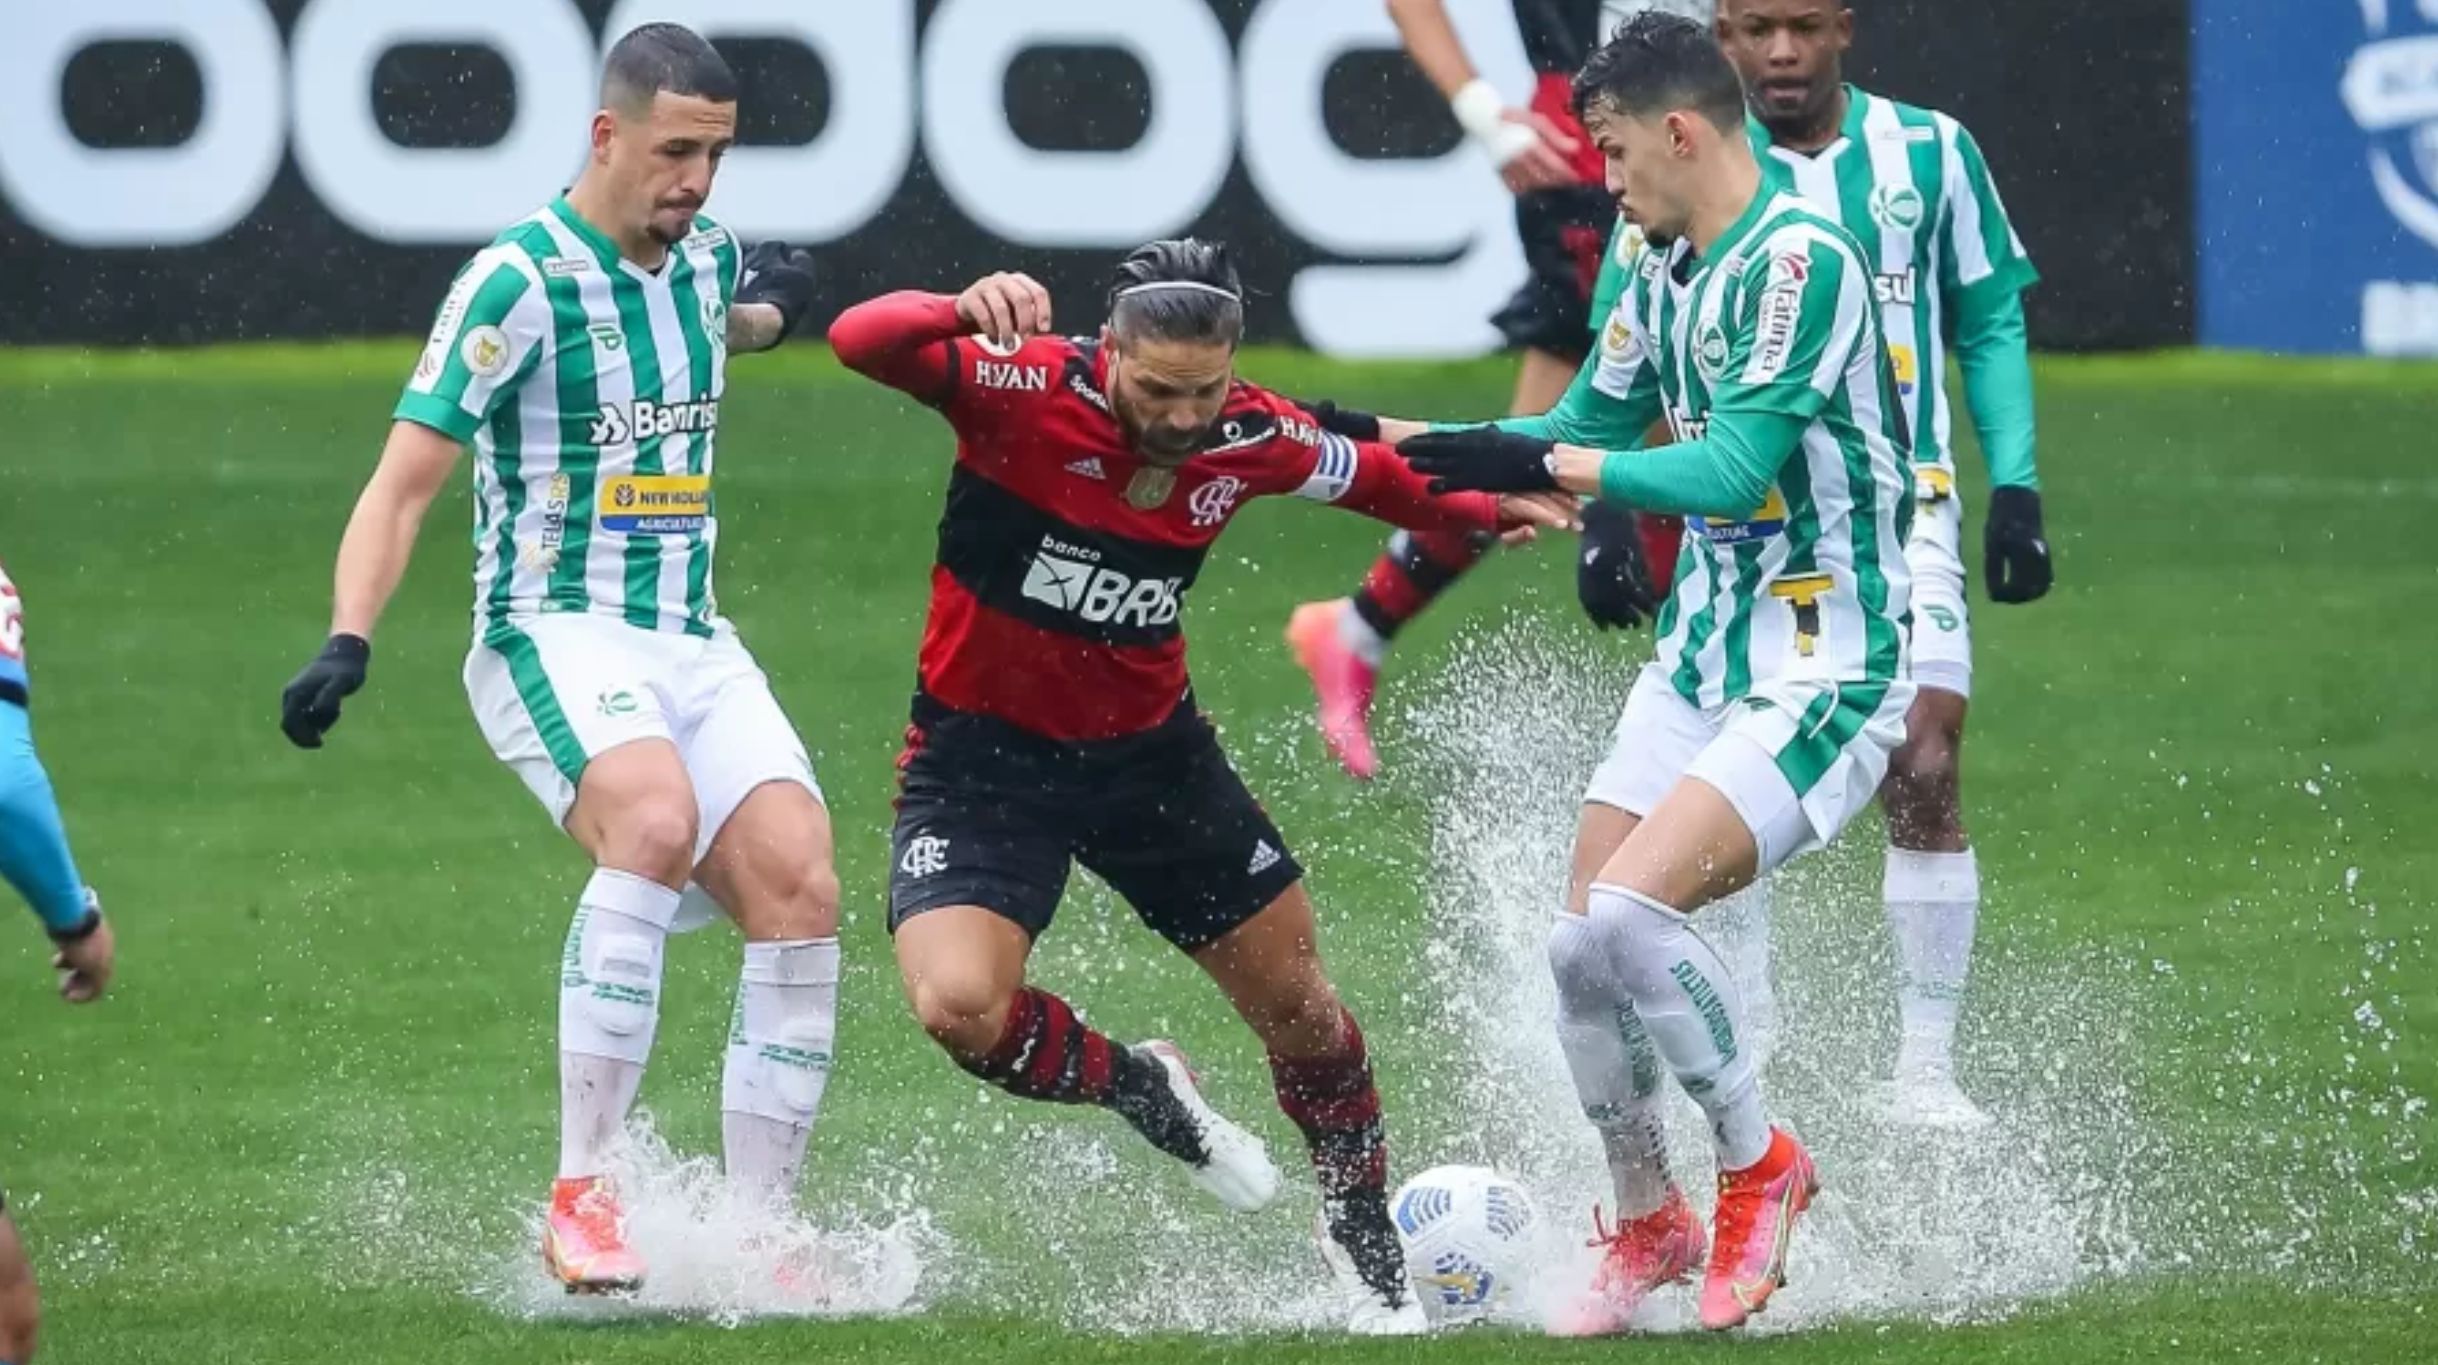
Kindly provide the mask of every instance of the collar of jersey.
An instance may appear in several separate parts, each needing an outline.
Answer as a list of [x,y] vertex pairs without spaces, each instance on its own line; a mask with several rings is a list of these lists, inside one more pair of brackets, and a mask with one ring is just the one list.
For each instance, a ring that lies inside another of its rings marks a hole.
[[1757,148],[1781,158],[1819,159],[1836,157],[1849,147],[1860,143],[1864,135],[1864,122],[1871,94],[1848,82],[1843,88],[1849,106],[1840,125],[1838,138],[1814,152],[1806,152],[1777,146],[1764,124],[1748,112],[1747,119],[1748,134]]
[[573,233],[593,251],[601,267],[606,270],[623,270],[643,281],[658,281],[662,273],[648,270],[626,258],[611,239],[577,212],[563,194],[550,201],[549,209],[569,231]]

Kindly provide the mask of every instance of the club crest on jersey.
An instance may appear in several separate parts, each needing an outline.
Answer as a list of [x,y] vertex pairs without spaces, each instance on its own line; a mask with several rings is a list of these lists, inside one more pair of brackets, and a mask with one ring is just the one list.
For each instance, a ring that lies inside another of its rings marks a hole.
[[1723,373],[1728,359],[1728,342],[1722,326],[1714,318],[1703,325],[1695,340],[1695,361],[1702,376],[1707,382],[1716,383]]
[[1176,476],[1173,470],[1155,466],[1145,466],[1136,472],[1129,481],[1125,491],[1126,502],[1138,510],[1149,511],[1164,506],[1172,494],[1176,481]]
[[1919,228],[1923,220],[1924,204],[1921,194],[1910,186],[1881,184],[1873,188],[1867,200],[1868,212],[1881,227],[1890,231],[1911,232]]
[[1194,527],[1207,529],[1223,522],[1233,510],[1245,489],[1244,481],[1234,476],[1221,476],[1202,485],[1187,500]]
[[974,383],[981,388],[1000,391],[1038,393],[1046,392],[1049,386],[1049,369],[1047,365],[1033,364],[1018,364],[1007,361],[978,360],[974,368]]

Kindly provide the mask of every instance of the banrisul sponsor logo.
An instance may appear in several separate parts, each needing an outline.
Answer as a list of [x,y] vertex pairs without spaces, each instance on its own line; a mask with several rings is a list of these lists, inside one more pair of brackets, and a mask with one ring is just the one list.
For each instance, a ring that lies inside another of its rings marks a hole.
[[1670,974],[1685,992],[1704,1022],[1722,1061],[1732,1060],[1739,1054],[1733,1025],[1715,988],[1707,977],[1688,960],[1680,960],[1670,968]]
[[676,434],[712,431],[718,423],[720,399],[707,399],[673,403],[661,403],[646,399],[635,399],[630,406],[605,405],[590,424],[588,439],[596,447],[613,447]]

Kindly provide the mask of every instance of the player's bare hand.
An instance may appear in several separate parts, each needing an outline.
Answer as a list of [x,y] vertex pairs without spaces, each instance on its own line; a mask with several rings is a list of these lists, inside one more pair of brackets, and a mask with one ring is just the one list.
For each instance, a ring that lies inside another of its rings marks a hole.
[[60,944],[54,956],[53,965],[60,973],[60,995],[70,1003],[87,1003],[99,997],[107,988],[114,972],[115,946],[112,928],[106,918],[99,918],[98,914],[91,932],[74,941]]
[[1542,530],[1581,531],[1580,506],[1574,495],[1552,492],[1502,495],[1498,501],[1502,544],[1514,547],[1532,543]]
[[1011,348],[1028,338],[1048,332],[1052,324],[1051,299],[1046,289],[1026,274],[1001,271],[978,280],[957,297],[958,316],[978,334]]
[[1572,186],[1579,181],[1568,161],[1580,144],[1543,115],[1528,109],[1510,108],[1501,116],[1513,131],[1502,132],[1500,175],[1510,190],[1516,194]]

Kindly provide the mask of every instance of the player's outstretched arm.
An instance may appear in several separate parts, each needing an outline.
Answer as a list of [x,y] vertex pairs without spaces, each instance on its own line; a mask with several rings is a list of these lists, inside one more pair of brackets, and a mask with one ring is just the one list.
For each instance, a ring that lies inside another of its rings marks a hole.
[[290,740],[303,748],[317,748],[338,718],[342,700],[362,686],[368,669],[371,634],[406,569],[422,519],[456,464],[460,446],[454,438],[414,420],[395,420],[375,473],[361,493],[347,525],[337,557],[330,635],[322,650],[283,691],[281,724]]
[[1502,179],[1515,193],[1566,186],[1576,182],[1565,158],[1575,152],[1575,140],[1539,115],[1527,109],[1508,107],[1499,92],[1481,77],[1468,56],[1443,0],[1387,0],[1387,8],[1414,63],[1449,102],[1457,121],[1499,168]]
[[918,291],[899,291],[847,308],[831,325],[828,338],[838,359],[849,368],[937,407],[945,404],[952,395],[957,364],[949,346],[958,338],[978,335],[1007,351],[1051,329],[1051,304],[1046,290],[1027,275],[1004,272],[985,276],[954,297]]

